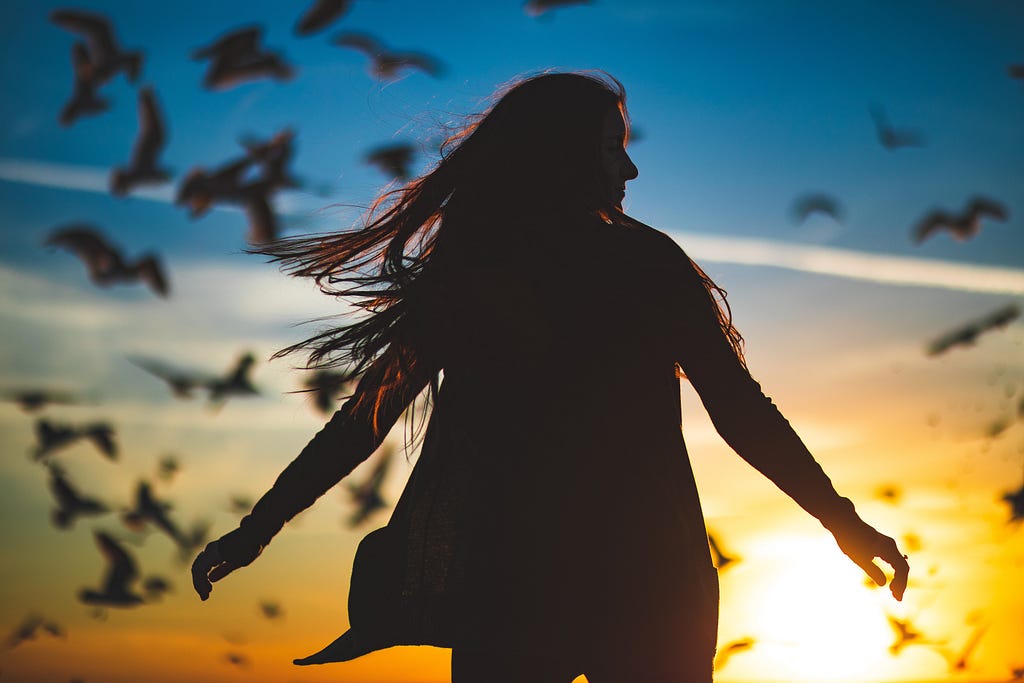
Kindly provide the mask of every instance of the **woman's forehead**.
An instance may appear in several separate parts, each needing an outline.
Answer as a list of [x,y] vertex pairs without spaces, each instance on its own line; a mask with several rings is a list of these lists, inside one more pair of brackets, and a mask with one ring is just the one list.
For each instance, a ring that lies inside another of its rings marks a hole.
[[622,135],[627,131],[622,113],[617,107],[607,111],[604,120],[604,131],[605,135],[612,136]]

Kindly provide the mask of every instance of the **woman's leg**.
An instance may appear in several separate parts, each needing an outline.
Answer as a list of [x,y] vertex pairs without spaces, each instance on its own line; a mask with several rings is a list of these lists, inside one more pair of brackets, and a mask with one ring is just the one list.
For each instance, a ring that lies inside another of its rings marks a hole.
[[528,653],[500,650],[463,649],[455,648],[452,653],[452,683],[569,683],[583,671],[581,666],[574,667],[564,656],[538,653]]

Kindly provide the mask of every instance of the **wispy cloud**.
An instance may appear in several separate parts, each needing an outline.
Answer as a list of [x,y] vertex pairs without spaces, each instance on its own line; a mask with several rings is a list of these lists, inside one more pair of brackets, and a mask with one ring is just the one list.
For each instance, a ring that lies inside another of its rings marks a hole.
[[928,287],[983,293],[1024,295],[1024,270],[1004,267],[880,254],[833,248],[748,238],[710,236],[705,234],[678,231],[670,233],[694,260],[731,264],[766,266],[885,284]]
[[[675,231],[672,234],[697,261],[757,266],[766,266],[885,284],[928,287],[985,293],[1024,295],[1024,270],[995,266],[880,254],[778,241]],[[108,193],[108,169],[94,167],[14,159],[0,159],[0,180],[89,192]],[[276,209],[282,214],[309,218],[311,211],[299,209],[301,195],[283,195]],[[148,200],[169,203],[175,198],[172,186],[136,190],[133,196]]]

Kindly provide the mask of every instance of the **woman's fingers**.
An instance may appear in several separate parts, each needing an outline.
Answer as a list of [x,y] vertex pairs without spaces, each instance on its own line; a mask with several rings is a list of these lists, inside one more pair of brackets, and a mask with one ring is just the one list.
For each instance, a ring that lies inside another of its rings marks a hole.
[[215,567],[213,567],[209,573],[209,580],[212,582],[216,582],[223,578],[236,569],[235,566],[225,561]]
[[211,579],[216,580],[223,577],[230,569],[226,572],[220,572],[216,579],[212,576],[217,572],[218,566],[222,566],[227,563],[222,562],[216,542],[211,542],[195,559],[191,568],[193,587],[203,602],[208,598],[212,588]]
[[890,585],[890,589],[893,596],[897,601],[901,601],[907,586],[909,574],[909,564],[905,555],[901,554],[895,541],[888,539],[887,547],[884,552],[880,554],[881,558],[892,566],[895,572],[894,577]]

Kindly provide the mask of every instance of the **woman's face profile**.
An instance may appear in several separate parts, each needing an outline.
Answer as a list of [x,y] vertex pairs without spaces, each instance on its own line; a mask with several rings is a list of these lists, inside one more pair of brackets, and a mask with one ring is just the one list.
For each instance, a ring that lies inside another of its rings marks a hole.
[[602,129],[601,158],[606,187],[607,197],[615,206],[620,207],[625,194],[625,184],[638,176],[638,170],[626,152],[626,126],[620,109],[616,107],[608,110],[605,116]]

